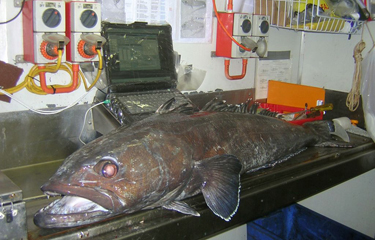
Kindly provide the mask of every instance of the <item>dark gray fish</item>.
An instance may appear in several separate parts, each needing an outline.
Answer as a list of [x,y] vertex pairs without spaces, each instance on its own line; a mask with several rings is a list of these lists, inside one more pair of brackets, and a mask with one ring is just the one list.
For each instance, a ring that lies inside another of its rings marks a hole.
[[48,195],[60,194],[64,196],[61,200],[57,200],[36,213],[34,219],[35,224],[44,228],[67,227],[89,224],[115,215],[160,207],[199,217],[199,213],[181,200],[202,193],[209,208],[218,216],[227,221],[235,214],[239,205],[240,183],[240,174],[259,168],[297,152],[306,147],[329,140],[329,129],[325,123],[316,126],[304,127],[290,124],[281,120],[259,115],[224,112],[199,112],[190,115],[172,112],[165,114],[158,114],[143,120],[129,127],[121,128],[86,145],[68,157],[57,171],[41,189]]

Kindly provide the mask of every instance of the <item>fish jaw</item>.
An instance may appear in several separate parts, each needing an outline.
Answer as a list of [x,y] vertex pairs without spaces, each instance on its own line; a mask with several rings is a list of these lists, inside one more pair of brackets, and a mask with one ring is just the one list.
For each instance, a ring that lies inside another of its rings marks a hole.
[[77,197],[85,198],[100,205],[102,207],[112,211],[120,211],[124,209],[125,203],[119,199],[115,193],[111,192],[99,187],[80,186],[69,184],[65,184],[60,181],[49,181],[42,186],[41,190],[48,195],[78,196]]
[[57,228],[72,227],[89,224],[95,222],[105,219],[111,216],[116,215],[113,212],[87,199],[75,196],[64,196],[62,199],[56,200],[50,204],[43,208],[38,211],[34,216],[34,223],[38,226],[44,228]]
[[67,185],[60,183],[48,182],[40,188],[43,190],[45,194],[50,196],[59,195],[63,195],[62,199],[56,200],[47,206],[39,210],[34,216],[34,223],[38,226],[44,228],[55,228],[72,227],[84,225],[96,222],[109,217],[119,214],[119,209],[124,207],[124,203],[119,200],[114,194],[101,189],[97,189],[93,188]]

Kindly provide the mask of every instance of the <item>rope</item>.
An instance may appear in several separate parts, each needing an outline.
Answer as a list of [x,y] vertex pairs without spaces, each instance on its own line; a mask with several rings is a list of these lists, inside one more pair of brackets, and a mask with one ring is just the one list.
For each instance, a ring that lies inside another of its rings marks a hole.
[[362,30],[362,34],[360,42],[357,43],[355,47],[354,46],[353,56],[355,60],[355,69],[353,79],[352,88],[350,92],[348,94],[346,101],[346,105],[350,111],[354,112],[358,108],[360,101],[360,90],[362,71],[361,63],[363,59],[362,56],[362,52],[366,46],[365,42],[363,40],[363,28]]

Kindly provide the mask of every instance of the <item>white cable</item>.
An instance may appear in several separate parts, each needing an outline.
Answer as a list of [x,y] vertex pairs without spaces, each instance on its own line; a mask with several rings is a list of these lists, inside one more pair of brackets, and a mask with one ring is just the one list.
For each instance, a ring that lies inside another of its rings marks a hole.
[[79,141],[84,145],[86,145],[86,143],[81,139],[85,125],[88,113],[90,111],[95,107],[105,103],[105,101],[98,103],[94,105],[87,109],[87,110],[84,116],[84,120],[83,123],[79,137]]
[[0,93],[1,93],[9,97],[33,112],[43,115],[50,115],[57,114],[70,108],[74,106],[85,97],[89,94],[92,89],[83,95],[78,99],[69,105],[65,107],[58,110],[41,110],[35,109],[29,106],[25,103],[18,99],[16,97],[1,89],[0,88]]

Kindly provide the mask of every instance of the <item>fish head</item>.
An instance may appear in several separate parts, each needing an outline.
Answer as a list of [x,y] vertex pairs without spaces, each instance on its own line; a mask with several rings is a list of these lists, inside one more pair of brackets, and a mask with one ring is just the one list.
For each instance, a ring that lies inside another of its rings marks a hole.
[[46,195],[62,195],[63,197],[38,211],[34,217],[34,223],[38,226],[46,228],[69,227],[89,224],[122,213],[131,213],[147,207],[156,203],[171,190],[181,184],[181,179],[186,179],[191,173],[193,166],[191,161],[173,161],[177,158],[187,159],[188,152],[178,148],[159,150],[164,146],[171,147],[171,143],[163,140],[156,141],[152,136],[145,134],[141,137],[134,137],[129,140],[121,138],[115,135],[99,139],[83,147],[68,157],[53,176],[41,188]]

